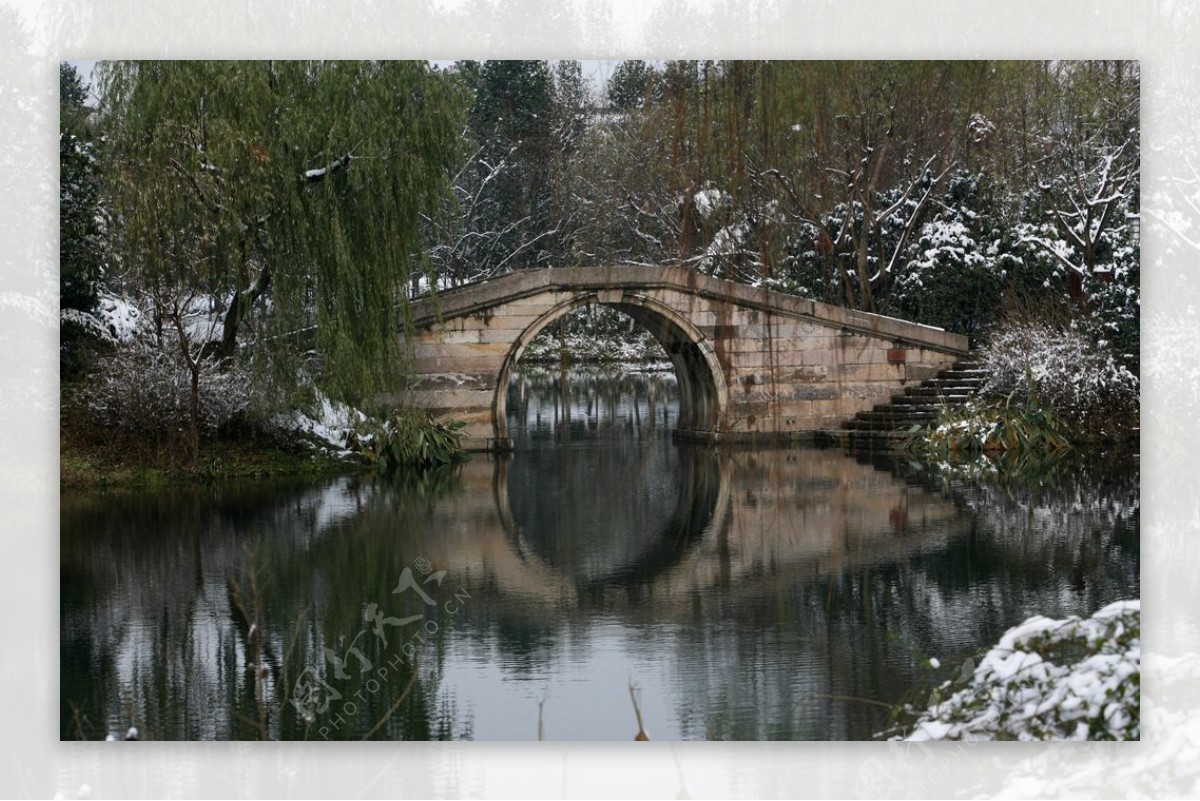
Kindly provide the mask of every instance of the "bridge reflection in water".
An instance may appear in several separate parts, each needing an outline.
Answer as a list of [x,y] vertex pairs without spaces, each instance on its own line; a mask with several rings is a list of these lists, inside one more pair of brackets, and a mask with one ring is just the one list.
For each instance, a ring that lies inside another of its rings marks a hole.
[[[535,442],[512,458],[476,459],[462,468],[463,499],[472,498],[479,508],[470,518],[491,524],[464,529],[432,546],[436,555],[470,585],[487,586],[510,595],[581,607],[600,607],[614,616],[627,606],[638,616],[643,595],[681,603],[691,611],[709,589],[731,589],[750,581],[761,589],[763,578],[799,566],[820,573],[898,559],[970,528],[972,516],[947,498],[833,451],[811,449],[723,450],[680,443],[662,437],[636,442],[622,439],[616,447],[585,442],[567,448],[553,441]],[[433,527],[450,529],[463,510],[462,503],[433,512]]]
[[[966,495],[832,451],[805,449],[734,450],[677,444],[670,439],[671,378],[642,375],[622,383],[554,373],[527,377],[527,404],[509,403],[517,449],[513,456],[472,458],[440,494],[353,477],[317,486],[156,495],[152,504],[128,496],[63,498],[62,736],[77,736],[73,704],[112,730],[134,718],[157,739],[259,737],[251,660],[273,663],[266,734],[284,738],[361,736],[385,716],[413,668],[404,664],[389,691],[372,690],[372,676],[347,657],[339,679],[326,649],[343,655],[355,636],[375,666],[400,647],[394,635],[385,646],[372,632],[370,606],[395,620],[413,612],[413,599],[391,594],[404,568],[424,560],[445,571],[441,594],[463,593],[461,604],[424,608],[428,642],[420,652],[414,696],[371,735],[378,738],[534,739],[541,701],[547,739],[630,740],[636,730],[627,688],[631,681],[641,688],[642,710],[651,738],[864,739],[887,723],[886,709],[852,699],[898,702],[927,671],[925,655],[949,660],[974,653],[1030,614],[1075,615],[1138,592],[1136,473],[1069,491],[1050,515],[1028,513],[1050,493],[968,504]],[[356,704],[356,715],[331,725],[332,711],[310,725],[299,719],[285,692],[307,666]],[[247,561],[254,554],[265,655],[239,624],[230,577],[248,589]],[[1080,514],[1076,501],[1090,494],[1122,494],[1113,516]],[[553,392],[562,392],[557,419],[551,408]]]

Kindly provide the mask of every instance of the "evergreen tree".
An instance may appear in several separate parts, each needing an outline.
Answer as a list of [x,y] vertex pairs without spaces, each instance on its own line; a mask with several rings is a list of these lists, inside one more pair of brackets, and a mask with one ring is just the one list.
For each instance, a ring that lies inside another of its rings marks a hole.
[[495,219],[490,222],[491,229],[497,232],[490,242],[491,260],[510,269],[545,265],[550,254],[546,239],[554,227],[550,212],[550,203],[553,154],[555,149],[553,79],[546,61],[485,61],[479,68],[479,79],[470,119],[472,129],[489,163],[505,162],[505,169],[496,175],[493,193]]
[[90,314],[95,310],[107,259],[106,214],[102,201],[96,142],[91,130],[90,111],[86,104],[87,92],[79,75],[72,65],[60,63],[60,211],[59,290],[61,315],[60,332],[60,375],[69,379],[84,369],[98,328]]
[[85,104],[87,92],[74,66],[62,62],[60,69],[60,308],[91,312],[96,305],[99,282],[103,274],[104,259],[102,238],[103,214],[100,202],[100,187],[95,144],[90,133],[89,110]]
[[642,107],[645,103],[658,99],[661,75],[652,66],[641,60],[626,60],[617,65],[608,81],[607,92],[609,103],[618,110],[627,111]]

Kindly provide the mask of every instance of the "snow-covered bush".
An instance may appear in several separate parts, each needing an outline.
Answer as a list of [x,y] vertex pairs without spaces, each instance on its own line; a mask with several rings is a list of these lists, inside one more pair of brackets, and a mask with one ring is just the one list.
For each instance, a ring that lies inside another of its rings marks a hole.
[[[905,739],[914,740],[1014,739],[1023,740],[1140,740],[1140,601],[1134,600],[1112,603],[1085,620],[1074,616],[1060,621],[1037,616],[1007,631],[973,671],[966,664],[961,675],[967,686],[954,692],[954,680],[942,685]],[[943,691],[952,693],[944,701],[939,697]]]
[[1020,263],[1011,255],[1010,237],[1003,223],[1001,209],[985,176],[959,171],[948,179],[946,191],[929,217],[914,234],[896,274],[889,296],[889,313],[963,333],[975,333],[991,324],[1000,308],[1002,292],[1008,283],[1009,275]]
[[1075,325],[1060,326],[1041,322],[1009,323],[995,332],[980,353],[989,375],[983,395],[1015,402],[1030,403],[1051,409],[1071,422],[1078,432],[1086,436],[1113,436],[1138,425],[1139,379],[1118,358],[1106,340],[1094,338]]
[[363,412],[326,395],[307,372],[301,371],[296,374],[294,390],[286,396],[259,398],[264,408],[275,408],[288,410],[267,415],[260,423],[266,432],[282,436],[292,442],[306,443],[315,448],[344,457],[356,450],[354,443],[359,437],[358,431],[371,423],[370,418]]
[[570,361],[584,363],[626,362],[631,363],[666,362],[670,358],[651,333],[626,314],[607,306],[596,304],[575,309],[541,331],[529,344],[522,355],[522,361],[528,363],[558,363],[565,357]]
[[[173,355],[141,341],[121,345],[112,356],[98,363],[81,392],[82,405],[94,424],[115,435],[143,441],[168,442],[182,437],[189,427],[191,411],[191,375]],[[215,363],[200,373],[198,431],[212,432],[229,422],[248,407],[251,398],[250,381],[238,368],[219,369]]]

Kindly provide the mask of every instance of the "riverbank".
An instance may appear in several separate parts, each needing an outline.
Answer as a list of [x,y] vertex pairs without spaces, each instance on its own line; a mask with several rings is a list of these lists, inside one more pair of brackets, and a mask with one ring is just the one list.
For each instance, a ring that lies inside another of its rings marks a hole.
[[[346,454],[349,430],[355,427],[352,410],[326,402],[316,418],[299,413],[289,416],[290,431],[265,432],[245,425],[242,430],[202,438],[195,463],[187,463],[179,446],[129,441],[85,423],[86,415],[79,411],[69,412],[70,402],[64,394],[64,412],[60,421],[60,488],[103,490],[122,488],[150,488],[239,479],[336,475],[371,469],[368,461]],[[601,339],[570,362],[571,369],[632,373],[671,372],[671,364],[642,348],[605,348]],[[559,361],[560,351],[543,349],[522,360],[535,371],[551,372],[569,367]]]
[[167,449],[157,450],[150,447],[138,449],[113,441],[97,441],[72,430],[65,424],[60,429],[60,488],[68,489],[110,490],[115,489],[142,489],[229,480],[299,476],[331,476],[362,470],[362,464],[311,447],[304,443],[287,444],[276,438],[269,440],[264,436],[224,437],[202,441],[195,464],[184,464],[178,455]]

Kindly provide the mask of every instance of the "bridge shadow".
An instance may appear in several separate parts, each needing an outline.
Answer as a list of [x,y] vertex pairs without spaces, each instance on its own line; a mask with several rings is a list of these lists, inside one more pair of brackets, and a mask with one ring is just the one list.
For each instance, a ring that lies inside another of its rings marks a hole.
[[[847,570],[904,560],[970,530],[970,514],[940,492],[840,453],[807,448],[758,450],[717,448],[663,440],[636,448],[611,449],[551,446],[495,457],[474,467],[491,473],[492,499],[503,542],[488,546],[481,590],[512,600],[509,611],[523,617],[539,608],[523,602],[538,599],[557,608],[629,618],[686,619],[697,604],[706,605],[718,598],[778,592],[804,575],[806,581],[832,579]],[[467,555],[447,554],[448,563],[463,562]]]

